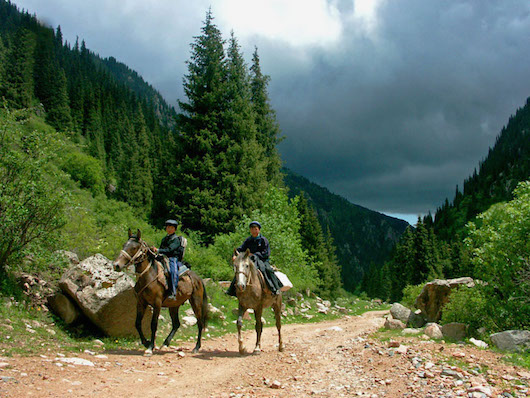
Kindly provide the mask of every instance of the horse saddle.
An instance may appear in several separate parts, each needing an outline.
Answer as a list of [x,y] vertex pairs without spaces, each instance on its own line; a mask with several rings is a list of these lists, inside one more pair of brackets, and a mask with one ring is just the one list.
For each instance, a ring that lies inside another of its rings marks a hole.
[[[170,277],[169,268],[169,257],[164,256],[158,264],[158,275],[157,277],[160,283],[167,289],[169,288],[167,280],[168,281]],[[191,269],[185,264],[179,261],[178,260],[177,265],[178,275],[179,279],[187,274]]]

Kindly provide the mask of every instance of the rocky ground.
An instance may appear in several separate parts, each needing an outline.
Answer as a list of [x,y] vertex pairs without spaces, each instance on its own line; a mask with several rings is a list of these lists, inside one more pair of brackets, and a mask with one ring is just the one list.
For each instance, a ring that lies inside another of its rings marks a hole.
[[[175,397],[352,397],[524,397],[529,396],[530,371],[503,362],[500,354],[468,345],[445,344],[423,337],[396,337],[388,341],[371,336],[383,325],[386,312],[367,312],[361,317],[346,316],[334,321],[310,324],[286,325],[282,329],[286,350],[280,353],[276,349],[277,337],[276,328],[264,329],[261,354],[239,356],[235,334],[205,340],[200,354],[191,354],[192,343],[144,357],[140,351],[107,351],[95,343],[94,350],[78,355],[54,352],[36,357],[0,357],[0,397]],[[247,347],[252,350],[256,333],[248,331],[245,336]]]

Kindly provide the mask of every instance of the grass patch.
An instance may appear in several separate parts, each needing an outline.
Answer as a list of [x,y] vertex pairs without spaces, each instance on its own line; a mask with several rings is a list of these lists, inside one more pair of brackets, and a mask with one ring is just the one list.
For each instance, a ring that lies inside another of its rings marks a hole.
[[503,356],[503,360],[507,362],[508,363],[518,366],[523,367],[529,370],[530,370],[530,352],[526,352],[524,353],[510,353]]

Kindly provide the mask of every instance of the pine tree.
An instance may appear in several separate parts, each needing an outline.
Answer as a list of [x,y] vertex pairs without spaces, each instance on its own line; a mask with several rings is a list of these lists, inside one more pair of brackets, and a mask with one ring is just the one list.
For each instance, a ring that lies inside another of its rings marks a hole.
[[179,116],[180,126],[180,139],[182,158],[171,172],[171,179],[175,182],[169,186],[176,188],[172,195],[174,199],[174,212],[180,216],[186,228],[205,231],[211,236],[218,232],[229,230],[233,225],[233,217],[228,196],[234,193],[226,186],[227,176],[222,174],[220,162],[225,155],[231,139],[223,133],[222,116],[226,107],[226,78],[225,57],[221,33],[213,22],[213,16],[209,10],[200,36],[195,38],[195,42],[191,45],[192,53],[191,59],[188,63],[188,73],[184,79],[184,89],[188,102],[178,102],[182,112]]
[[336,260],[332,239],[330,236],[326,237],[323,232],[315,211],[310,205],[304,195],[300,195],[297,205],[301,222],[300,233],[302,240],[302,247],[308,252],[309,258],[318,273],[318,281],[317,292],[322,296],[328,298],[336,297],[341,286],[340,273]]
[[26,29],[20,28],[16,34],[13,45],[8,56],[6,76],[3,94],[6,97],[8,104],[16,108],[26,108],[31,106],[34,95],[34,80],[33,75],[35,42],[35,38],[33,33]]
[[184,89],[188,102],[179,102],[182,112],[179,116],[180,126],[179,145],[181,152],[178,166],[172,172],[171,180],[176,188],[173,196],[175,204],[173,211],[181,216],[185,227],[205,232],[206,241],[211,241],[216,233],[232,231],[242,215],[260,207],[269,184],[263,145],[257,141],[255,115],[250,99],[250,87],[248,70],[235,37],[231,35],[226,56],[224,50],[224,42],[218,29],[213,22],[213,16],[209,10],[200,36],[196,37],[192,46],[192,55],[184,81]]
[[149,156],[150,154],[150,144],[144,117],[139,103],[135,115],[134,123],[135,137],[137,144],[136,164],[134,166],[135,181],[133,187],[137,192],[137,200],[132,205],[141,209],[144,214],[150,214],[152,202],[153,182],[151,160]]
[[257,140],[265,149],[265,155],[268,161],[267,168],[268,179],[274,183],[278,183],[281,179],[280,171],[281,165],[280,157],[277,150],[277,146],[280,141],[279,137],[280,131],[276,118],[275,113],[271,106],[267,88],[270,78],[268,75],[264,75],[261,70],[260,60],[257,48],[255,48],[252,61],[251,72],[251,99],[256,117],[256,123],[258,134]]

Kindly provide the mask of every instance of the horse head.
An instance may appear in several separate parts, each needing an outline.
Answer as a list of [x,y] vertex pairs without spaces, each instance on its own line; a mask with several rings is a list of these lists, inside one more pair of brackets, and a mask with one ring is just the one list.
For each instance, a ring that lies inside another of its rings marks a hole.
[[141,232],[138,228],[136,235],[132,234],[131,228],[128,232],[129,239],[125,243],[120,253],[116,259],[113,264],[115,271],[121,271],[129,266],[129,265],[134,264],[135,261],[142,253],[141,247],[142,249],[143,244],[141,240]]
[[253,272],[254,268],[254,264],[251,258],[250,250],[247,249],[244,253],[238,253],[235,250],[236,257],[234,261],[234,266],[236,282],[236,288],[240,291],[244,291],[246,287],[250,284],[251,276]]

